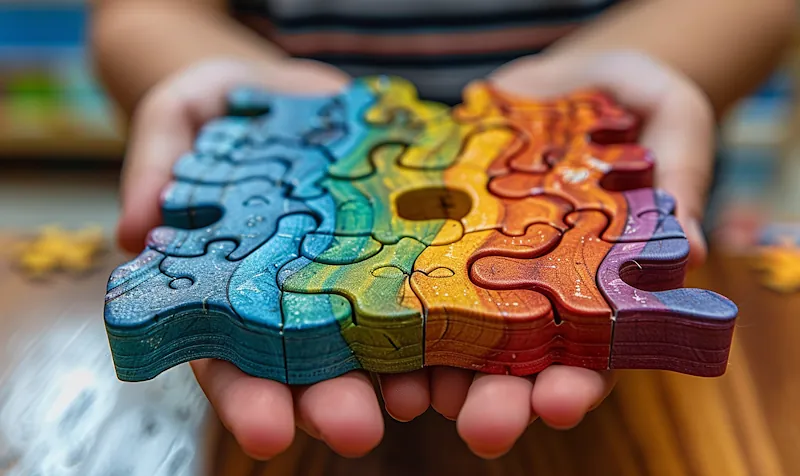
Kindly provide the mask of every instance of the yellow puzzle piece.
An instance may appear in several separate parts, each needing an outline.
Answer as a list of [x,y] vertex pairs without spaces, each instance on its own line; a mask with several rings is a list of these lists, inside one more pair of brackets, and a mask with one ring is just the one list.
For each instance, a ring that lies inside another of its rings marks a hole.
[[766,246],[761,248],[758,259],[755,264],[756,268],[764,272],[762,284],[772,290],[784,293],[790,293],[800,291],[800,249],[792,240],[785,240],[785,242],[776,245]]
[[18,248],[18,265],[27,273],[34,276],[41,276],[49,272],[62,271],[84,272],[90,270],[95,258],[104,247],[104,235],[101,227],[89,227],[74,231],[66,230],[58,226],[51,225],[42,228],[40,235],[31,242],[21,244]]

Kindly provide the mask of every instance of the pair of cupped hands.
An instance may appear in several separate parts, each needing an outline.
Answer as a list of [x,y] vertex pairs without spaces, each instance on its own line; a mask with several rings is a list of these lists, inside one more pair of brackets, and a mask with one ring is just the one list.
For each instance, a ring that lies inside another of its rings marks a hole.
[[[715,120],[713,110],[707,96],[685,76],[645,55],[631,51],[615,51],[602,54],[521,58],[498,69],[487,79],[506,92],[542,99],[586,88],[599,88],[609,93],[620,103],[645,119],[645,127],[640,142],[656,154],[656,186],[672,194],[677,200],[677,215],[691,243],[690,265],[697,265],[705,259],[705,243],[699,227],[711,174]],[[236,86],[258,86],[285,93],[332,93],[341,90],[352,79],[336,68],[312,61],[289,59],[269,65],[229,59],[212,59],[180,72],[152,88],[139,105],[132,118],[128,151],[123,168],[122,207],[117,236],[122,248],[135,254],[141,251],[147,231],[160,224],[160,194],[171,177],[172,166],[180,156],[191,150],[198,129],[206,122],[225,113],[227,92]],[[458,434],[476,455],[492,459],[507,453],[530,424],[539,419],[554,429],[571,429],[608,396],[616,381],[615,374],[555,364],[534,376],[487,375],[463,369],[434,367],[403,374],[377,376],[386,412],[398,421],[410,421],[432,407],[441,415],[456,422]],[[191,363],[196,378],[225,427],[234,435],[245,452],[256,459],[268,459],[281,453],[291,445],[297,428],[322,441],[341,456],[354,457],[365,455],[379,444],[385,431],[381,402],[368,373],[357,371],[310,386],[291,386],[246,375],[227,361],[204,360]]]

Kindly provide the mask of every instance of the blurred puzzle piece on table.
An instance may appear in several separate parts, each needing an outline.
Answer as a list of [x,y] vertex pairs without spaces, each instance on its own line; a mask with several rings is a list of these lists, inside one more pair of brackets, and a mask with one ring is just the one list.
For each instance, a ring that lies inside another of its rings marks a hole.
[[760,272],[761,284],[772,291],[785,294],[800,292],[800,224],[775,224],[765,227],[760,238],[760,244],[757,248],[756,255],[753,260],[753,268]]
[[675,217],[674,198],[652,187],[655,159],[636,143],[639,121],[600,91],[581,91],[544,102],[509,96],[480,81],[464,90],[464,103],[453,108],[419,99],[411,82],[391,77],[358,78],[343,92],[327,97],[278,96],[266,91],[232,91],[229,116],[207,123],[191,150],[174,167],[174,180],[161,199],[166,223],[151,232],[147,250],[112,273],[107,287],[105,320],[118,377],[127,381],[147,380],[176,365],[199,358],[227,359],[249,374],[292,384],[312,384],[358,368],[379,373],[405,372],[433,365],[453,366],[497,374],[532,375],[555,363],[597,369],[661,369],[702,376],[724,374],[738,310],[731,301],[710,291],[683,288],[689,243]]
[[56,225],[49,225],[42,228],[37,236],[29,240],[25,240],[14,249],[14,264],[27,276],[33,278],[44,278],[55,273],[85,273],[93,269],[99,255],[106,249],[107,245],[103,230],[100,226],[90,226],[76,230],[69,230]]

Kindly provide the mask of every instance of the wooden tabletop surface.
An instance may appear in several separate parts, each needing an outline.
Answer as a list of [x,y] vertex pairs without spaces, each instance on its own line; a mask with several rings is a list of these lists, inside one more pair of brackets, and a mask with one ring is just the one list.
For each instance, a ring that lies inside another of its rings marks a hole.
[[[590,414],[579,427],[569,431],[553,431],[540,422],[534,423],[511,452],[498,460],[484,461],[471,455],[458,437],[454,425],[431,411],[411,423],[398,424],[387,417],[387,430],[382,444],[371,454],[361,459],[343,459],[301,432],[288,452],[266,464],[247,459],[211,416],[210,429],[192,437],[196,452],[203,461],[195,473],[234,476],[278,475],[474,475],[511,475],[680,476],[791,476],[800,474],[800,364],[800,294],[782,296],[760,287],[747,258],[712,255],[706,266],[691,273],[686,285],[707,288],[727,295],[741,308],[727,375],[716,379],[703,379],[662,372],[624,372],[616,389],[603,405]],[[20,335],[20,328],[48,328],[48,316],[63,315],[65,309],[77,310],[96,330],[102,330],[102,296],[109,271],[124,258],[112,253],[92,276],[79,279],[60,278],[49,284],[27,282],[6,265],[0,275],[0,340]],[[6,355],[0,349],[0,377],[19,360],[20,355]],[[85,347],[107,352],[107,343],[101,339]],[[0,427],[0,475],[3,471],[3,435]],[[131,448],[125,446],[118,451],[130,453]],[[0,342],[9,354],[13,348]],[[18,444],[17,453],[26,449]]]

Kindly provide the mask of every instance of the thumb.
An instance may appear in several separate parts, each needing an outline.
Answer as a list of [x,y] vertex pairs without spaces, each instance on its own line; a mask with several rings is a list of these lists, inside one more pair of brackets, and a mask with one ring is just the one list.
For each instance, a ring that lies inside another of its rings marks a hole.
[[713,111],[702,95],[684,86],[671,89],[651,114],[641,139],[642,144],[654,152],[656,159],[656,186],[671,194],[677,202],[676,214],[690,242],[689,266],[693,267],[703,263],[707,255],[707,244],[701,228],[712,171],[714,148],[714,126]]
[[160,195],[170,180],[174,161],[182,154],[191,149],[193,138],[193,128],[184,105],[179,101],[167,95],[156,94],[144,102],[134,116],[126,155],[122,172],[121,197],[122,210],[117,226],[117,237],[120,247],[127,252],[136,253],[140,252],[144,246],[147,232],[161,223],[160,206]]

